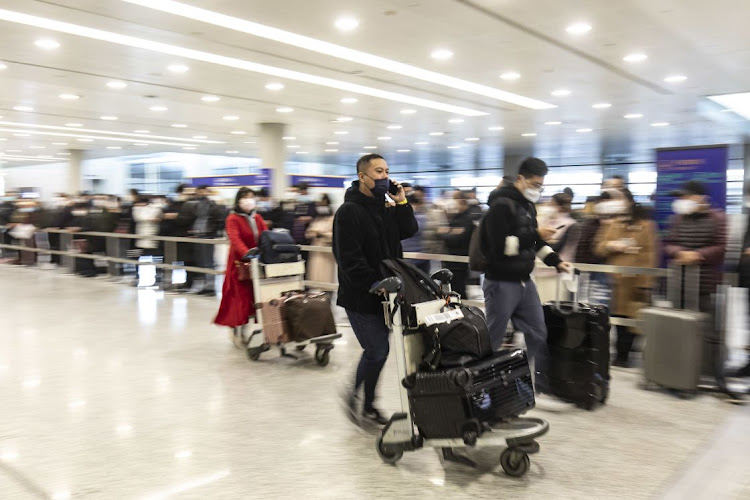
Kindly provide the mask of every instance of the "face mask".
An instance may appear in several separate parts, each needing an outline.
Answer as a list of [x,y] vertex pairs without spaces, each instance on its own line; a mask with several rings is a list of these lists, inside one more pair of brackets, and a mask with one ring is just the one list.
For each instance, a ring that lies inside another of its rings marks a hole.
[[551,218],[557,215],[557,211],[558,210],[553,207],[549,206],[543,206],[538,208],[538,215],[539,215],[545,218]]
[[375,197],[380,198],[384,196],[388,191],[390,186],[390,182],[388,178],[380,179],[374,179],[370,176],[366,176],[374,181],[374,186],[371,191]]
[[673,202],[672,207],[674,213],[681,215],[688,215],[697,212],[700,206],[695,201],[687,199],[680,199]]
[[309,195],[301,195],[298,197],[298,201],[301,203],[309,203],[313,201],[311,196]]
[[625,204],[621,201],[613,200],[611,201],[605,201],[600,203],[596,205],[595,212],[601,215],[615,215],[624,213],[626,209]]
[[542,194],[541,189],[527,188],[522,193],[525,198],[530,202],[535,203],[541,198]]
[[331,211],[330,207],[326,206],[320,206],[316,207],[316,210],[319,215],[330,215]]
[[255,198],[242,198],[239,202],[239,206],[241,210],[248,213],[253,211],[256,207],[256,202]]
[[256,206],[259,211],[270,211],[272,207],[270,201],[260,201],[256,203]]

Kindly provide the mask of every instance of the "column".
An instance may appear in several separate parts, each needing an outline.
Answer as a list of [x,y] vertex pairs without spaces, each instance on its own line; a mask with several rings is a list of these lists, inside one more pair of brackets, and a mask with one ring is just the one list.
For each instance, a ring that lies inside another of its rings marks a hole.
[[514,182],[515,180],[521,163],[524,159],[533,155],[533,149],[529,147],[528,151],[520,151],[516,150],[512,151],[505,151],[503,157],[503,176],[510,176]]
[[277,123],[260,123],[260,148],[262,167],[272,170],[271,193],[272,196],[278,198],[284,195],[289,186],[288,176],[285,170],[285,163],[287,150],[282,139],[285,128],[285,124]]
[[82,173],[83,151],[84,150],[70,149],[68,158],[67,175],[67,187],[66,192],[69,194],[76,194],[82,190]]

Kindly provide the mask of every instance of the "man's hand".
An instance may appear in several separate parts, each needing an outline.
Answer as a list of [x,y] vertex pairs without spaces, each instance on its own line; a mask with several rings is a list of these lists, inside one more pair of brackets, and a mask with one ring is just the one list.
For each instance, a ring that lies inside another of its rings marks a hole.
[[454,227],[451,231],[452,234],[459,235],[464,233],[465,232],[465,228],[459,227],[455,228]]
[[392,196],[389,192],[389,196],[398,204],[404,202],[406,199],[406,195],[402,185],[400,183],[393,181],[390,182],[397,184],[399,190],[397,194]]
[[442,226],[437,229],[437,233],[443,235],[450,233],[451,229],[451,228],[446,226]]
[[539,235],[542,240],[546,241],[554,235],[557,231],[556,229],[552,227],[544,226],[545,227],[541,227],[537,230]]
[[703,259],[699,252],[692,251],[679,251],[676,256],[675,261],[677,264],[689,266],[699,264]]
[[563,272],[572,273],[574,269],[573,265],[571,263],[567,262],[560,262],[562,263],[558,264],[557,269],[559,272]]

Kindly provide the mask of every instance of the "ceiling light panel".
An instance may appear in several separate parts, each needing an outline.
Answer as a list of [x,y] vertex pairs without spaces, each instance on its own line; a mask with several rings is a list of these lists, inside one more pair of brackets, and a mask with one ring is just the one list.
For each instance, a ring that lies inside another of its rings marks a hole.
[[531,109],[546,109],[555,107],[554,105],[490,87],[439,73],[331,43],[216,12],[171,0],[123,0],[123,1],[232,30],[272,40],[341,59],[401,75],[514,104]]
[[[133,139],[107,136],[94,136],[90,135],[69,133],[52,131],[28,130],[23,131],[18,129],[8,128],[0,128],[0,132],[12,133],[16,136],[37,136],[67,137],[76,138],[80,142],[91,142],[95,140],[111,141],[128,142],[132,142]],[[183,143],[151,140],[147,141],[143,141],[144,143],[177,146],[183,146],[187,144]],[[0,122],[0,127],[3,123],[5,122]],[[76,132],[80,132],[80,130],[76,130]]]
[[[134,138],[161,139],[171,141],[184,141],[193,143],[198,142],[206,144],[224,144],[220,141],[188,139],[168,136],[150,135],[149,130],[137,130],[133,133],[120,132],[98,129],[79,128],[70,128],[58,126],[32,124],[7,121],[0,121],[0,125],[5,126],[17,127],[35,129],[49,130],[66,131],[78,133],[101,134],[119,136]],[[80,126],[80,124],[75,124],[76,127]]]
[[741,93],[738,93],[719,95],[708,96],[708,99],[726,108],[726,111],[732,111],[738,114],[748,120],[750,120],[750,92],[745,92]]

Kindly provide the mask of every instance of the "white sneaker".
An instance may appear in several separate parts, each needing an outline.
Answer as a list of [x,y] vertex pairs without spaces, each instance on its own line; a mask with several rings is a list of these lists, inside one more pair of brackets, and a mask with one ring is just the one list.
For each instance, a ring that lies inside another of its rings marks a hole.
[[535,396],[536,405],[534,406],[539,410],[558,413],[563,412],[574,410],[575,405],[564,401],[548,394],[542,393],[537,393]]

